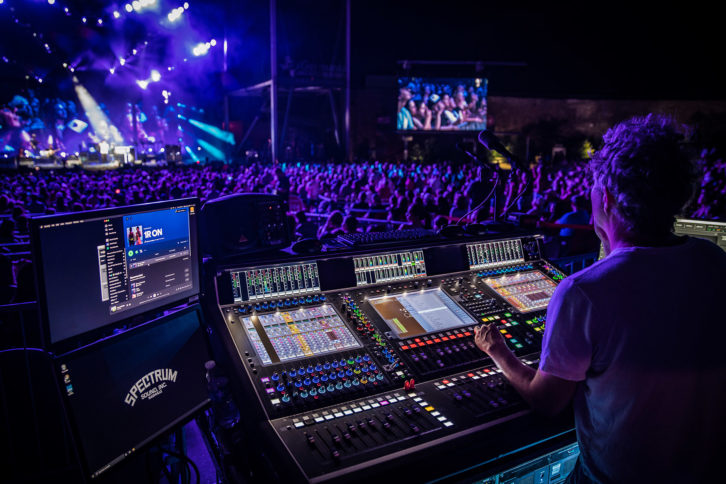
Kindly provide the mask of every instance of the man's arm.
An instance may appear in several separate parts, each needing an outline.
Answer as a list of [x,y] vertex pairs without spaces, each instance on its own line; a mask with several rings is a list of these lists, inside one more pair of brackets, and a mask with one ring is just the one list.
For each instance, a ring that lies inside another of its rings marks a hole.
[[491,357],[494,362],[502,371],[504,375],[530,406],[536,410],[549,416],[553,416],[559,413],[566,407],[573,397],[577,382],[563,379],[532,368],[520,361],[516,356],[506,345],[504,339],[494,323],[475,328],[475,342],[477,346]]

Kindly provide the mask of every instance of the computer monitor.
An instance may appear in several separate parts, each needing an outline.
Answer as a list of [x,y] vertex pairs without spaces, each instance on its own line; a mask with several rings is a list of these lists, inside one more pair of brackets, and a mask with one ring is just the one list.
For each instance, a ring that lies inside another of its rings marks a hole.
[[195,198],[37,218],[32,219],[33,255],[46,344],[57,352],[92,341],[143,313],[154,311],[169,304],[182,302],[199,293],[199,253],[197,243],[197,223],[198,206]]
[[688,235],[694,237],[701,238],[712,242],[726,251],[726,222],[720,221],[715,221],[691,219],[686,219],[678,218],[674,224],[674,233],[677,235]]
[[145,445],[202,409],[208,402],[204,363],[210,358],[198,304],[156,320],[99,341],[55,358],[55,366],[67,413],[86,475],[94,478],[139,450]]

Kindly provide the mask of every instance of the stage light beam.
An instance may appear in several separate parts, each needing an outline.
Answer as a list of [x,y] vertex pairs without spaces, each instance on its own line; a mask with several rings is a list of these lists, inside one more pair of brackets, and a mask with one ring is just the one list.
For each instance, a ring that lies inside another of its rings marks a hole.
[[197,155],[193,152],[189,146],[186,146],[185,149],[190,155],[193,161],[198,163],[200,161]]
[[86,88],[82,85],[74,77],[74,88],[80,102],[93,129],[98,137],[106,141],[111,141],[116,144],[123,144],[123,139],[119,131],[111,122],[107,116]]
[[203,131],[224,142],[233,145],[235,144],[234,136],[232,132],[226,131],[219,128],[215,126],[193,119],[189,119],[189,123]]
[[152,69],[150,76],[152,81],[155,82],[159,82],[161,79],[161,75],[159,71],[155,69],[153,71]]
[[223,151],[204,140],[198,139],[197,141],[200,146],[211,155],[214,159],[219,160],[225,160],[225,156]]

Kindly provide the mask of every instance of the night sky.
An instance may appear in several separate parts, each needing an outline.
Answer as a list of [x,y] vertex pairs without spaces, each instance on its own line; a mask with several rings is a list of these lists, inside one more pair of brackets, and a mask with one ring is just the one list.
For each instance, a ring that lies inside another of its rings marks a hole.
[[[710,7],[702,7],[692,2],[647,8],[620,3],[588,2],[554,6],[542,2],[532,5],[492,2],[353,1],[353,86],[362,87],[368,75],[394,76],[403,73],[396,60],[470,60],[526,63],[524,67],[491,66],[483,74],[490,79],[490,95],[561,97],[679,99],[722,99],[726,76],[720,66],[723,58],[722,17]],[[269,74],[267,1],[191,1],[189,30],[180,30],[178,35],[189,37],[189,32],[203,32],[202,36],[222,38],[226,29],[230,45],[231,88],[263,82]],[[343,62],[344,35],[338,24],[343,18],[343,0],[279,0],[279,58],[289,55],[296,61]],[[32,18],[34,29],[45,33],[66,57],[85,59],[88,69],[108,69],[104,56],[114,50],[103,46],[106,41],[118,51],[119,37],[125,37],[127,46],[146,38],[150,43],[149,51],[159,58],[185,38],[162,38],[141,22],[125,24],[123,32],[66,24],[52,17],[46,1],[31,0],[22,2],[26,18]],[[16,63],[1,74],[3,84],[16,85],[25,74],[12,74],[14,68],[43,67],[51,61],[20,28],[11,28],[7,8],[14,0],[7,0],[0,7],[0,37],[3,55],[7,55]],[[85,14],[123,9],[123,4],[96,0],[58,0],[56,5],[63,4]],[[222,69],[218,52],[204,67],[209,71]],[[447,70],[446,75],[474,75],[473,68]],[[425,68],[411,74],[426,75]]]

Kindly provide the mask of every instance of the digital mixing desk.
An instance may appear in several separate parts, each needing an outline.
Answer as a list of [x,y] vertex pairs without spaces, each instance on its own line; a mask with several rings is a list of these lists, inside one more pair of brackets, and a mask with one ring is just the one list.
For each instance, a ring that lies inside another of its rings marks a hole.
[[[215,268],[213,286],[218,304],[211,309],[227,365],[232,366],[244,414],[260,422],[260,445],[269,445],[285,476],[316,482],[345,477],[387,463],[393,466],[427,450],[462,442],[466,436],[485,436],[532,413],[489,358],[474,345],[474,327],[483,323],[494,323],[519,359],[534,367],[538,363],[547,305],[563,273],[541,257],[541,235],[525,236],[423,244],[404,249],[347,252]],[[489,442],[494,454],[506,451]]]

